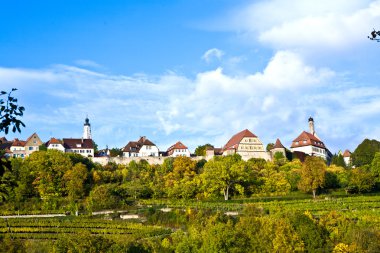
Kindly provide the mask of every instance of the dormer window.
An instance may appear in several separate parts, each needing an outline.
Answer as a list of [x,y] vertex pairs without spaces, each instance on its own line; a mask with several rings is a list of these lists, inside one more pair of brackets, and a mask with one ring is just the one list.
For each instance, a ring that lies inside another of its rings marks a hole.
[[81,147],[81,144],[76,144],[77,149],[78,148]]

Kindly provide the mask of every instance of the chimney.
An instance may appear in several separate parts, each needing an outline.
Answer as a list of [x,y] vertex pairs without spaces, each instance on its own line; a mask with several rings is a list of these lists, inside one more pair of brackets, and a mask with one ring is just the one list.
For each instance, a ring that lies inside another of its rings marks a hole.
[[314,135],[315,135],[314,121],[312,117],[310,117],[309,120],[309,125],[310,133]]

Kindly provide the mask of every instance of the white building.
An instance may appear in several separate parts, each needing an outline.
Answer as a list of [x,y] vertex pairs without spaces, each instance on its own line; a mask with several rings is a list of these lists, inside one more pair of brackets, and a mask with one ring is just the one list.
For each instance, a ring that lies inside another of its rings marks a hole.
[[316,135],[314,125],[314,121],[312,117],[310,117],[309,120],[309,124],[310,132],[303,131],[297,138],[293,140],[291,147],[291,151],[294,152],[301,152],[308,155],[313,156],[321,157],[329,162],[331,159],[331,153],[326,147],[322,140]]
[[11,154],[12,157],[17,158],[25,158],[25,141],[20,140],[16,138],[15,138],[10,148]]
[[94,157],[94,145],[92,140],[90,139],[72,139],[64,138],[63,141],[63,145],[65,149],[65,152],[70,153],[76,153],[80,154],[85,157]]
[[64,152],[65,152],[65,148],[63,144],[63,141],[60,140],[55,138],[52,138],[46,143],[47,149],[53,149],[58,150]]
[[123,149],[123,157],[152,157],[159,156],[159,151],[158,147],[144,136],[143,136],[137,141],[130,141]]
[[350,163],[352,163],[351,156],[352,153],[348,150],[345,150],[343,154],[343,158],[345,163],[347,167],[349,167],[353,164]]
[[167,155],[171,157],[184,156],[189,157],[191,156],[190,152],[186,146],[182,143],[179,141],[167,149]]

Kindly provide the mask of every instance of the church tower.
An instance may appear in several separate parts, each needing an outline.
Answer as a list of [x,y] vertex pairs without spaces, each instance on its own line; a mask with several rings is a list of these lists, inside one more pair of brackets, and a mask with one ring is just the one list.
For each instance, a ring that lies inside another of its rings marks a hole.
[[314,122],[313,118],[311,116],[309,119],[309,129],[311,134],[316,135],[315,133]]
[[91,125],[90,125],[88,117],[86,117],[83,130],[83,139],[92,139],[91,132]]

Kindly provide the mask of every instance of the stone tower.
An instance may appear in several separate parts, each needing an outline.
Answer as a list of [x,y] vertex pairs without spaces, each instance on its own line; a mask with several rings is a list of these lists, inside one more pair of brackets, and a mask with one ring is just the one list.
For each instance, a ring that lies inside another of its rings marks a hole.
[[312,117],[310,117],[309,120],[309,125],[310,133],[314,135],[315,135],[314,121]]
[[83,139],[92,139],[91,132],[91,125],[90,125],[88,117],[86,117],[83,130]]

